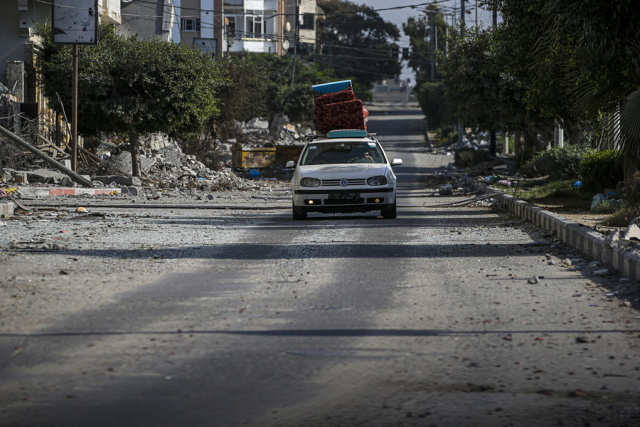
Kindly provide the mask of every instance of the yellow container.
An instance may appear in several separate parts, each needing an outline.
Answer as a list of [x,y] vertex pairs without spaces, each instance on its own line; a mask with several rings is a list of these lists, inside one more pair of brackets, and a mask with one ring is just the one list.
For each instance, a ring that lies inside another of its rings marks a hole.
[[234,147],[232,151],[232,168],[264,168],[271,167],[274,165],[276,154],[276,147],[238,148]]

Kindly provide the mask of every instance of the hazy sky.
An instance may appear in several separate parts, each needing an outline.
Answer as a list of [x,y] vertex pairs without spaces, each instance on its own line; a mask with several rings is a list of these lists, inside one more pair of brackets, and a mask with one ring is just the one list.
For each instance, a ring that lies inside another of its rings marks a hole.
[[[390,10],[379,10],[379,14],[387,21],[394,23],[400,29],[402,37],[399,42],[400,46],[409,47],[409,41],[402,31],[402,25],[411,16],[418,16],[422,15],[422,11],[426,5],[432,3],[432,1],[420,0],[349,0],[354,3],[367,5],[375,9],[385,9],[403,6],[415,6],[414,8],[410,7]],[[479,9],[476,10],[475,6],[478,0],[465,0],[466,18],[466,24],[469,26],[474,26],[477,18],[478,24],[487,25],[491,23],[492,15],[490,11]],[[460,6],[461,0],[438,0],[439,6],[450,15],[446,18],[448,23],[451,23],[452,17],[455,13],[455,22],[458,22],[460,18]],[[413,81],[413,72],[405,69],[401,76],[404,79],[411,78]]]

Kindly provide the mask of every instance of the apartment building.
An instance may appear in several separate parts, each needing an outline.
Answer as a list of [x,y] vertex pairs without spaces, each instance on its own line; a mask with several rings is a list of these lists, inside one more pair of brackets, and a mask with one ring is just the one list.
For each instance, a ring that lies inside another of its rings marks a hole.
[[235,54],[242,52],[267,53],[282,55],[292,50],[297,37],[298,47],[303,46],[305,50],[313,51],[316,41],[316,18],[321,15],[316,0],[173,0],[180,24],[180,41],[188,45],[196,45],[205,50],[215,51],[217,57]]
[[150,38],[154,37],[162,41],[180,43],[180,23],[178,17],[178,8],[175,0],[122,0],[120,5],[121,11],[121,19],[116,28],[120,34],[128,36],[137,36],[143,38]]
[[321,8],[317,4],[317,0],[287,0],[285,6],[285,13],[286,19],[284,37],[285,50],[292,51],[296,40],[298,41],[297,46],[295,46],[297,54],[313,54],[316,50],[317,34],[316,30],[318,21],[324,20],[324,14]]

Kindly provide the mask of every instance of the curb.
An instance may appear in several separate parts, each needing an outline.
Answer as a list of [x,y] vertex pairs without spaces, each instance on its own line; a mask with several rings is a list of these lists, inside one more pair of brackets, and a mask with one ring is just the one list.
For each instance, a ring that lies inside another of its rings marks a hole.
[[624,248],[614,247],[606,242],[606,237],[590,228],[580,225],[561,216],[529,203],[506,194],[496,194],[499,204],[508,208],[510,212],[554,233],[560,239],[584,253],[584,254],[609,265],[626,277],[635,280],[640,280],[640,255]]
[[11,216],[14,214],[15,204],[11,202],[2,202],[4,203],[0,203],[0,216]]
[[121,194],[121,188],[85,188],[63,187],[18,187],[17,191],[21,196],[34,197],[64,196],[85,195],[100,195]]

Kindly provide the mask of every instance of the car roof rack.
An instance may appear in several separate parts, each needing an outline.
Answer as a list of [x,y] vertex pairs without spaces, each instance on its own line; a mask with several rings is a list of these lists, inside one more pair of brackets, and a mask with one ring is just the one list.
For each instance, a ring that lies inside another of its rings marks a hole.
[[332,130],[326,133],[328,138],[344,138],[357,137],[361,138],[367,136],[367,130],[349,129],[338,129],[336,130]]
[[322,134],[306,134],[305,136],[308,142],[312,141],[316,139],[327,139],[350,138],[361,138],[368,137],[373,139],[378,133],[370,133],[365,130],[357,129],[337,129],[335,130],[329,131],[326,135]]

